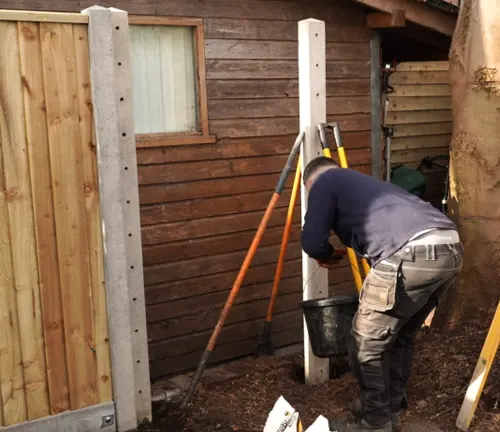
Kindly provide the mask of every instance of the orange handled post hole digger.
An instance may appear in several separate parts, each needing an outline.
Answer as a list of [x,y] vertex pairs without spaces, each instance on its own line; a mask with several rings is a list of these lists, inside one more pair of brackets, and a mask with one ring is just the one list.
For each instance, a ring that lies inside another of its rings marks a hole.
[[[301,162],[299,157],[291,196],[286,219],[277,266],[265,323],[259,335],[255,355],[272,355],[275,351],[271,336],[273,313],[278,295],[281,278],[291,227],[301,179]],[[342,144],[338,123],[333,123],[327,124],[321,123],[317,125],[317,129],[322,149],[323,155],[328,158],[332,157],[326,133],[326,129],[331,129],[334,135],[341,167],[348,168],[345,150]],[[335,249],[335,254],[338,259],[342,259],[345,255],[349,256],[357,291],[361,291],[362,279],[356,255],[352,249]],[[368,275],[369,266],[366,260],[363,260],[364,273]],[[324,265],[320,262],[318,262],[319,267]]]
[[[272,328],[272,322],[274,310],[279,291],[279,287],[283,268],[293,220],[293,216],[300,188],[301,172],[301,156],[299,155],[292,191],[287,213],[282,239],[278,261],[274,278],[266,319],[258,338],[257,346],[255,355],[272,355],[275,351],[271,336]],[[322,146],[323,156],[331,158],[331,152],[327,144],[327,140],[320,140]],[[324,128],[322,130],[324,135]]]
[[275,191],[271,198],[260,224],[234,283],[211,336],[199,362],[195,375],[194,375],[189,389],[181,405],[181,408],[186,408],[205,369],[209,359],[215,347],[216,341],[222,330],[224,323],[231,308],[234,302],[253,259],[257,249],[263,236],[272,213],[285,186],[287,180],[292,169],[293,162],[299,153],[305,134],[302,131],[297,137],[276,186]]

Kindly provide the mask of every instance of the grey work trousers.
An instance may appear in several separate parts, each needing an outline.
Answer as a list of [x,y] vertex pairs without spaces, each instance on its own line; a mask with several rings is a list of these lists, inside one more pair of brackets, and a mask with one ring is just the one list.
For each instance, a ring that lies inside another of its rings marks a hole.
[[349,356],[352,368],[360,386],[361,396],[362,418],[373,427],[379,427],[390,422],[391,412],[400,412],[412,366],[415,336],[429,314],[437,305],[440,298],[453,284],[461,268],[463,251],[460,243],[447,245],[434,245],[406,246],[387,259],[373,267],[366,278],[360,296],[359,306],[354,318],[349,345]]

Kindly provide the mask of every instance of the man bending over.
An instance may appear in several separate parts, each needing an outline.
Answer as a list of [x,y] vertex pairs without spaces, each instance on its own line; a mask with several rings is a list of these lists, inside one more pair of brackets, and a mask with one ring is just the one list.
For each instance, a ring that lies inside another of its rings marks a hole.
[[416,333],[440,299],[453,284],[461,268],[463,251],[456,227],[452,221],[428,203],[398,187],[350,169],[340,168],[331,158],[319,157],[310,162],[304,170],[303,180],[309,193],[307,211],[301,237],[302,249],[311,257],[327,268],[338,263],[338,255],[328,240],[332,230],[344,245],[353,249],[356,254],[369,260],[372,267],[364,282],[360,295],[358,309],[354,317],[348,350],[352,369],[358,380],[361,397],[353,405],[353,418],[345,421],[330,421],[331,432],[383,432],[400,431],[399,416],[404,403],[407,383],[410,375]]

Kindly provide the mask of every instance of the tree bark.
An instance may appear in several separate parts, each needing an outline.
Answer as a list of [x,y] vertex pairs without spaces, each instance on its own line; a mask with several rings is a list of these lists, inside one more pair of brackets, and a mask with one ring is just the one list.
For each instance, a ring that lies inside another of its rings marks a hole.
[[463,0],[450,52],[450,77],[454,128],[450,152],[450,216],[458,225],[465,252],[463,269],[455,289],[444,303],[439,315],[438,323],[450,329],[466,322],[484,322],[485,316],[492,303],[497,303],[500,296],[500,0]]

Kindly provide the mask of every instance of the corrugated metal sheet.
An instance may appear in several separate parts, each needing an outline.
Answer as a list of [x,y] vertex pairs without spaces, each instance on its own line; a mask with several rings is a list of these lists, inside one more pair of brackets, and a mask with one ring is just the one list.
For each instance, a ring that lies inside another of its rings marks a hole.
[[455,13],[458,13],[458,9],[460,5],[460,0],[417,0],[415,1],[426,3],[431,6],[436,7],[440,9]]

